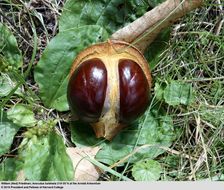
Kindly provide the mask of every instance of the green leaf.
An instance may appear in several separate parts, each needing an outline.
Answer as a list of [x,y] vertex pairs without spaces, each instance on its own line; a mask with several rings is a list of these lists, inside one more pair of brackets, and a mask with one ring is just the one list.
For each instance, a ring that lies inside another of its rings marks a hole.
[[34,126],[37,122],[38,121],[34,118],[34,114],[32,110],[32,107],[28,105],[18,104],[17,104],[11,108],[7,112],[7,117],[11,120],[16,124],[22,127],[30,127]]
[[81,26],[86,25],[99,25],[104,27],[110,34],[115,31],[122,26],[131,22],[145,13],[149,6],[148,2],[146,1],[128,0],[130,1],[116,0],[101,0],[87,1],[77,0],[75,1],[71,0],[67,0],[64,6],[62,14],[59,21],[59,31],[62,31]]
[[1,181],[6,180],[14,180],[16,178],[15,165],[14,159],[10,158],[8,159],[7,159],[2,163],[0,165],[0,179]]
[[[152,159],[163,153],[165,151],[159,146],[169,147],[172,143],[175,137],[174,130],[171,117],[162,115],[162,114],[156,111],[151,113],[147,115],[145,120],[140,123],[139,126],[133,125],[125,129],[118,134],[111,142],[107,142],[98,153],[96,156],[96,159],[107,164],[111,165],[123,158],[132,152],[135,148],[140,148],[129,160],[131,163],[138,161],[142,159],[148,158]],[[140,149],[145,144],[150,145]]]
[[[109,165],[112,165],[121,159],[130,154],[133,150],[134,146],[127,143],[128,144],[122,144],[122,142],[118,142],[118,140],[116,140],[116,142],[107,143],[107,144],[103,146],[101,150],[100,150],[96,156],[96,159],[99,161]],[[123,164],[122,162],[121,166]]]
[[156,82],[155,85],[154,89],[155,93],[155,97],[159,100],[160,100],[160,101],[164,99],[164,88],[167,86],[163,84],[165,83],[159,84],[161,83]]
[[0,111],[0,139],[1,137],[0,144],[0,155],[1,155],[8,152],[10,148],[13,141],[13,139],[15,135],[18,131],[20,127],[15,124],[7,118],[5,113]]
[[10,30],[5,26],[1,23],[0,24],[0,70],[2,70],[5,68],[3,67],[12,66],[18,68],[22,66],[22,58],[20,50],[18,49],[18,45],[16,39]]
[[20,151],[19,156],[24,162],[23,166],[23,170],[25,174],[27,180],[37,181],[41,180],[50,181],[61,181],[61,180],[65,181],[73,179],[74,172],[72,163],[69,157],[66,152],[65,146],[61,137],[54,132],[53,132],[45,136],[39,137],[33,136],[27,143]]
[[21,167],[21,163],[17,160],[14,158],[7,158],[7,159],[3,161],[0,165],[0,181],[12,181],[16,179],[18,171],[19,171]]
[[90,125],[79,121],[75,121],[77,122],[73,122],[70,124],[71,130],[71,139],[74,144],[78,147],[92,146],[101,144],[102,140],[103,139],[97,139],[93,130]]
[[49,44],[42,55],[41,58],[36,67],[34,73],[35,80],[39,86],[40,92],[40,96],[46,107],[50,108],[54,108],[60,111],[65,111],[69,109],[67,101],[67,87],[69,71],[73,61],[78,53],[86,47],[93,43],[103,40],[107,39],[107,34],[104,29],[99,26],[95,26],[86,26],[59,33]]
[[170,105],[174,106],[182,104],[185,105],[189,105],[192,103],[193,99],[193,92],[191,84],[179,82],[180,81],[171,81],[167,86],[164,91],[164,96],[165,102],[169,104]]
[[132,174],[135,180],[138,181],[155,181],[159,179],[162,171],[162,169],[160,165],[157,161],[151,160],[146,160],[148,161],[143,160],[134,164],[133,168],[132,169]]
[[[7,96],[16,85],[17,84],[14,78],[8,73],[7,74],[5,73],[1,73],[0,76],[0,97],[4,97]],[[22,89],[18,88],[15,93],[21,95],[21,90]]]
[[206,121],[207,121],[215,126],[219,126],[223,125],[224,121],[224,110],[222,106],[218,107],[214,106],[213,108],[209,107],[207,106],[209,105],[205,105],[201,104],[200,107],[200,109],[198,110],[200,114],[201,119],[205,120]]

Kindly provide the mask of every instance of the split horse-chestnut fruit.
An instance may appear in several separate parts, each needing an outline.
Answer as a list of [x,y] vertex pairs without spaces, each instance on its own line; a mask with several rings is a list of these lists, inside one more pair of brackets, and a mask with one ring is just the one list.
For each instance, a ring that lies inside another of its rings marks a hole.
[[103,43],[92,45],[80,53],[75,60],[71,68],[67,94],[68,102],[73,113],[82,121],[90,123],[94,130],[97,137],[103,137],[110,140],[123,128],[143,114],[149,105],[151,82],[151,77],[148,64],[141,52],[130,44],[119,41],[109,41]]

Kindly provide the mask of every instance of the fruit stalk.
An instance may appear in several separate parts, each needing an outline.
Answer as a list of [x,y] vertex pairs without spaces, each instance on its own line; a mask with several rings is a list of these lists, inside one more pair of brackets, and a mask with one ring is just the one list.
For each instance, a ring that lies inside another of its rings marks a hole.
[[189,12],[203,5],[204,0],[168,0],[151,10],[146,13],[141,17],[137,19],[133,22],[117,31],[113,35],[112,33],[111,39],[116,40],[121,40],[132,44],[136,47],[143,53],[145,50],[153,41],[161,31],[171,25],[180,18],[185,15]]

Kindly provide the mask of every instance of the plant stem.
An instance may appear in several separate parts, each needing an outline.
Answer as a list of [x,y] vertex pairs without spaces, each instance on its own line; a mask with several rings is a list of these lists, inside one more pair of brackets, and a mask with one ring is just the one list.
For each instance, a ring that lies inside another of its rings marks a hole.
[[91,158],[87,156],[88,157],[85,157],[88,161],[97,166],[106,172],[108,172],[115,176],[119,177],[120,178],[125,181],[132,181],[131,179],[117,172],[109,167],[108,167],[94,159],[95,158]]
[[128,25],[115,32],[111,37],[112,40],[121,40],[126,42],[131,43],[137,47],[143,53],[147,46],[153,42],[153,41],[161,31],[171,25],[180,18],[185,15],[189,12],[203,5],[204,0],[167,0],[163,3],[158,5],[158,6],[144,14],[144,15]]

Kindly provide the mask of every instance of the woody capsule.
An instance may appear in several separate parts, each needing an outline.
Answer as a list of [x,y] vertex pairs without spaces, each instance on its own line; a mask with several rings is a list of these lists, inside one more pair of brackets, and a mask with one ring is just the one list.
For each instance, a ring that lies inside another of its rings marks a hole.
[[102,137],[110,140],[122,129],[142,115],[148,107],[149,103],[151,83],[151,76],[148,64],[141,52],[130,44],[120,41],[111,41],[113,40],[93,45],[81,52],[76,58],[71,68],[67,94],[68,102],[73,113],[81,120],[85,122],[90,123],[94,130],[97,138]]

